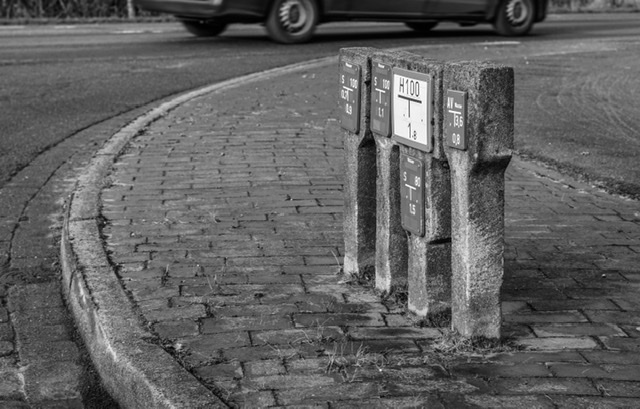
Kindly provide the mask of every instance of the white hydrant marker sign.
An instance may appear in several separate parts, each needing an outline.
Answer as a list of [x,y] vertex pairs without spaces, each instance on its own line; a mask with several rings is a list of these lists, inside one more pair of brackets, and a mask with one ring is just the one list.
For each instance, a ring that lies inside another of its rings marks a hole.
[[432,135],[433,100],[432,93],[432,82],[429,75],[398,68],[393,68],[393,138],[399,142],[425,152],[431,152],[433,148]]

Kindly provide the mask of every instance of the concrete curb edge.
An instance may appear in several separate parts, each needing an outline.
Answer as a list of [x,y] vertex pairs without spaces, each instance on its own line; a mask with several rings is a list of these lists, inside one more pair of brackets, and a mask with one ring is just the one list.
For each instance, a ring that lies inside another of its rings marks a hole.
[[151,123],[187,101],[210,93],[219,92],[239,86],[337,62],[337,57],[327,57],[238,77],[183,94],[164,103],[136,119],[113,135],[95,155],[88,166],[80,172],[73,194],[68,199],[64,220],[60,252],[63,280],[63,291],[77,326],[93,362],[107,390],[124,408],[214,408],[227,406],[178,363],[155,342],[156,337],[144,328],[131,300],[127,296],[109,260],[100,237],[100,193],[112,165],[130,140]]

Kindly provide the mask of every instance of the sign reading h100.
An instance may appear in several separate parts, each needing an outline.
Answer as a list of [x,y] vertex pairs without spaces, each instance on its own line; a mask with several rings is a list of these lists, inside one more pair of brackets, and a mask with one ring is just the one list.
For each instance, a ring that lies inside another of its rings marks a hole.
[[429,75],[397,68],[393,68],[393,75],[393,138],[401,143],[426,152],[431,152],[433,148],[432,137],[432,119],[433,113],[432,80]]
[[343,61],[340,67],[340,105],[341,109],[340,118],[342,127],[347,130],[356,133],[359,131],[360,114],[360,66]]

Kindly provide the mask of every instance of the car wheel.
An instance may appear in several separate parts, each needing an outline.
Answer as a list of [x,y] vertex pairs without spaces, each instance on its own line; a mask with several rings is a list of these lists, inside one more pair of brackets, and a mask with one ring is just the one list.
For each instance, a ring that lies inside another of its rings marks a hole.
[[535,13],[534,5],[532,0],[504,0],[500,5],[494,23],[494,27],[499,34],[506,36],[517,36],[527,34],[531,29],[533,25]]
[[315,30],[319,16],[319,10],[315,0],[275,0],[270,11],[266,24],[266,26],[269,36],[275,41],[282,43],[302,43],[310,40]]
[[424,33],[428,32],[437,26],[438,22],[406,22],[405,25],[409,28],[417,32]]
[[223,32],[226,28],[227,24],[223,23],[209,21],[187,20],[182,20],[181,23],[183,24],[187,31],[196,36],[201,37],[213,37],[218,35]]

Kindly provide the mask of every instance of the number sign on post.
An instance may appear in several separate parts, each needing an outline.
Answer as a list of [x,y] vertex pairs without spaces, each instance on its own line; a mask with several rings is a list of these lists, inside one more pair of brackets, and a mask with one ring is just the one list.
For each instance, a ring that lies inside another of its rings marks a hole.
[[432,93],[432,81],[429,75],[397,68],[393,68],[393,138],[399,142],[428,153],[433,150],[432,133],[433,102]]
[[341,126],[345,129],[354,133],[358,133],[360,122],[360,66],[345,61],[341,64],[340,75],[340,86]]
[[446,99],[444,133],[447,146],[461,150],[467,150],[466,119],[467,121],[467,93],[461,91],[447,90]]
[[389,65],[373,61],[372,64],[372,72],[373,80],[371,104],[371,128],[374,133],[386,137],[390,136],[391,108],[391,69]]
[[423,236],[425,233],[424,228],[425,224],[424,219],[424,169],[422,160],[401,153],[400,162],[401,206],[401,224],[404,229],[419,236]]

